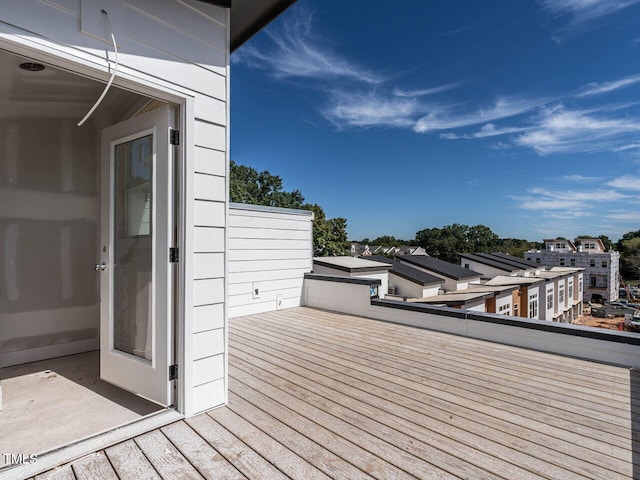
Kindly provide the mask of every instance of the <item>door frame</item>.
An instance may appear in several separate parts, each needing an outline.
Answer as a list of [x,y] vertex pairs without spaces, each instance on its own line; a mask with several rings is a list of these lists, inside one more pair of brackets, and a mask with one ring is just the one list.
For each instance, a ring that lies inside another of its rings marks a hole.
[[[180,258],[176,268],[173,324],[174,334],[174,358],[178,366],[173,408],[182,414],[190,414],[192,407],[192,368],[186,368],[187,353],[192,351],[193,339],[193,316],[192,311],[193,285],[186,280],[193,277],[193,260],[188,253],[193,251],[193,232],[193,212],[188,207],[188,199],[194,199],[194,177],[188,173],[194,171],[194,132],[189,126],[195,125],[195,104],[193,93],[176,85],[128,68],[121,67],[113,82],[114,86],[176,105],[178,109],[177,127],[180,132],[180,145],[175,147],[175,162],[176,208],[177,246],[180,251]],[[111,76],[109,66],[105,59],[73,47],[53,43],[41,38],[22,35],[24,30],[0,23],[0,49],[9,53],[32,59],[79,76],[85,77],[105,85]]]

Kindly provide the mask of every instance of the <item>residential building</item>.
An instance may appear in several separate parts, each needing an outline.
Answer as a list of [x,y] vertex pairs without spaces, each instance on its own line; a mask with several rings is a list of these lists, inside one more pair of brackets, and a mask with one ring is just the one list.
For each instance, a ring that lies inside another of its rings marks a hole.
[[579,239],[576,244],[568,240],[562,239],[544,239],[544,250],[528,250],[524,255],[525,260],[549,267],[572,267],[584,269],[584,281],[583,302],[592,302],[612,301],[618,298],[620,282],[619,277],[619,252],[611,250],[607,252],[600,238],[591,238],[587,239]]
[[377,290],[376,295],[384,298],[388,291],[389,281],[388,271],[393,267],[388,263],[384,262],[380,262],[347,256],[338,256],[334,257],[313,257],[313,273],[318,274],[331,275],[335,275],[343,277],[355,277],[369,279],[376,279],[380,281],[380,285]]
[[[640,340],[629,334],[521,320],[483,312],[379,299],[387,263],[365,271],[347,261],[318,259],[312,266],[335,274],[312,272],[310,214],[228,203],[229,53],[290,4],[291,0],[127,0],[4,1],[0,15],[2,169],[0,231],[3,255],[0,296],[0,379],[5,401],[0,412],[0,478],[282,478],[365,478],[369,476],[548,478],[636,476],[635,446],[628,436],[633,427]],[[479,282],[482,274],[435,265],[455,291]],[[75,126],[110,82],[108,94],[83,128]],[[121,47],[116,71],[115,46]]]
[[444,283],[443,279],[439,277],[402,263],[395,259],[391,259],[382,255],[374,256],[361,257],[368,260],[390,264],[391,268],[388,272],[388,282],[389,286],[388,293],[385,298],[397,297],[406,300],[430,297],[438,294]]
[[405,245],[397,246],[365,245],[353,243],[350,248],[351,256],[362,256],[383,255],[392,256],[405,254],[410,255],[427,255],[426,251],[421,246],[409,246]]
[[430,256],[412,255],[401,255],[396,258],[402,263],[440,278],[444,281],[444,291],[457,291],[466,289],[471,284],[479,284],[483,274]]

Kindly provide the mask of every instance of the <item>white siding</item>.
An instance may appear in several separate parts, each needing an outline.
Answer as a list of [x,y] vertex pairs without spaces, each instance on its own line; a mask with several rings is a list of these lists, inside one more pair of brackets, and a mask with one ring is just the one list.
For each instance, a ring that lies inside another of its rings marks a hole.
[[[302,288],[304,273],[311,272],[313,251],[312,238],[312,217],[311,212],[232,204],[229,211],[229,241],[228,258],[229,266],[228,293],[229,317],[234,317],[301,305]],[[254,295],[254,288],[258,288],[259,296]]]
[[[430,295],[425,295],[425,291],[428,288],[389,272],[389,287],[396,287],[396,295],[403,297],[414,298],[422,298],[426,296],[432,296]],[[440,287],[436,287],[434,295],[436,295]]]
[[[499,314],[512,315],[512,296],[511,291],[504,294],[500,294],[496,295],[496,312]],[[500,311],[500,307],[504,306],[508,306],[507,310]]]
[[[229,55],[228,10],[192,0],[158,2],[154,0],[6,0],[0,10],[0,47],[12,51],[27,52],[32,57],[106,81],[110,73],[104,51],[112,48],[102,9],[108,12],[109,23],[118,44],[120,68],[115,83],[144,93],[152,89],[159,98],[183,102],[183,140],[181,164],[186,168],[184,196],[186,207],[181,220],[183,225],[181,258],[187,278],[184,286],[182,342],[178,352],[185,352],[182,381],[186,389],[182,409],[188,415],[222,404],[225,398],[224,373],[220,363],[225,347],[224,315],[225,281],[226,176],[228,159],[227,107]],[[216,358],[216,368],[208,368],[208,374],[203,374],[204,364],[195,362],[193,349],[197,344],[199,358]],[[217,341],[202,342],[210,337]]]

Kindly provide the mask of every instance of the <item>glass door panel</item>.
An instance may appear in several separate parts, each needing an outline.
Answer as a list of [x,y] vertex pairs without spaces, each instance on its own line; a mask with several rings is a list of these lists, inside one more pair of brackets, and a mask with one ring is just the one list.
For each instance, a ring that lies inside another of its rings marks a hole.
[[113,304],[114,348],[123,352],[152,361],[153,280],[153,231],[152,227],[153,195],[153,135],[147,135],[143,137],[116,145],[114,155],[115,162],[114,169],[114,247]]

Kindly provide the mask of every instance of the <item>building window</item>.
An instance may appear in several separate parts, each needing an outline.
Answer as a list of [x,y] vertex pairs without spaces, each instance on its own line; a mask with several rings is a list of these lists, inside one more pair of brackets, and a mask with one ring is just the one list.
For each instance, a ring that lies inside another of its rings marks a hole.
[[564,293],[565,295],[564,285],[560,285],[559,288],[558,294],[559,298],[559,303],[562,307],[564,304],[565,300]]
[[607,261],[605,260],[603,260],[601,264],[603,268],[606,268],[607,266]]
[[560,258],[560,266],[565,266],[565,260],[564,258]]
[[547,310],[552,310],[553,308],[553,291],[551,290],[547,292]]
[[576,263],[576,259],[575,258],[571,258],[573,259],[570,259],[570,265],[571,267],[575,267]]
[[573,285],[571,284],[569,284],[568,289],[568,299],[571,300],[573,299]]
[[514,316],[518,316],[519,314],[519,307],[518,303],[514,303],[513,308],[513,314]]
[[583,290],[583,283],[582,278],[580,278],[579,283],[579,292],[582,292]]
[[592,259],[590,261],[590,267],[595,267],[595,261],[596,260]]
[[498,313],[505,315],[510,315],[510,304],[506,304],[499,306]]
[[[527,260],[530,261],[531,261],[531,257],[527,257]],[[538,260],[537,258],[536,260]]]
[[535,294],[533,294],[529,295],[529,318],[536,318],[538,314],[538,296],[536,292]]
[[541,259],[540,258],[536,258],[536,264],[540,264],[541,263]]
[[603,283],[606,285],[608,282],[608,277],[607,275],[603,275],[602,278]]
[[592,287],[596,287],[596,283],[597,277],[595,275],[591,275],[590,278],[590,286]]
[[465,269],[469,269],[470,268],[470,264],[469,263],[465,263],[464,266]]

